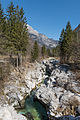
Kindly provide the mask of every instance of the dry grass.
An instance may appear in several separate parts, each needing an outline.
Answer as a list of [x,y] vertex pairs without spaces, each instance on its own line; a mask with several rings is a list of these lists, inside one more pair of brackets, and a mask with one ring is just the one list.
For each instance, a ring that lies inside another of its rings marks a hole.
[[9,60],[9,57],[7,56],[0,56],[0,95],[3,94],[4,84],[5,80],[6,82],[9,75],[10,71],[10,64],[8,60]]

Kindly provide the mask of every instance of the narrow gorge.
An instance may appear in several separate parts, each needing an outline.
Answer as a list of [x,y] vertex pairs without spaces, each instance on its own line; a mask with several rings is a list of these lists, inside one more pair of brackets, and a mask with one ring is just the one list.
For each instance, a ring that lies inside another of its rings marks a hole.
[[[53,58],[50,58],[46,59],[41,62],[29,63],[25,65],[27,66],[20,68],[22,69],[16,69],[12,71],[9,78],[7,82],[5,81],[4,85],[4,89],[2,93],[1,92],[0,103],[1,107],[0,114],[2,109],[5,112],[2,112],[2,118],[0,115],[0,119],[7,116],[7,112],[11,114],[12,116],[11,111],[14,111],[14,114],[17,114],[13,108],[14,107],[19,113],[20,116],[18,116],[23,118],[21,120],[65,120],[80,120],[80,81],[76,80],[76,77],[74,73],[70,70],[70,66],[66,64],[60,65],[58,60],[57,60]],[[11,120],[16,120],[15,118]],[[27,118],[24,117],[26,116]]]

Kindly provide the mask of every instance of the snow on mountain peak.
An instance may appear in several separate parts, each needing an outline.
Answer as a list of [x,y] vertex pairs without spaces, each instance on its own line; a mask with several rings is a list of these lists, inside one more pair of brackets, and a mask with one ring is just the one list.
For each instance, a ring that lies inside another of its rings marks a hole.
[[27,25],[29,35],[32,40],[37,41],[40,46],[44,45],[48,48],[52,48],[57,46],[58,45],[58,41],[48,38],[46,35],[39,33],[35,30],[29,25]]
[[40,34],[29,25],[27,25],[28,31],[30,34],[33,34],[38,36]]

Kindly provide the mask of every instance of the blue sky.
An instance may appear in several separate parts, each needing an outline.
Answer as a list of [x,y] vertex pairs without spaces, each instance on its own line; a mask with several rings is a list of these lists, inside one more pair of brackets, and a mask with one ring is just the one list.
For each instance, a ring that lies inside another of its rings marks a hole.
[[71,23],[72,29],[74,29],[79,23],[80,25],[80,0],[0,0],[4,9],[8,8],[7,7],[10,3],[10,1],[13,1],[16,6],[17,4],[21,7],[23,7],[25,12],[25,16],[27,17],[27,21],[29,25],[30,25],[36,30],[39,32],[44,34],[51,38],[56,39],[58,40],[62,29],[63,27],[64,29],[68,21],[72,22]]

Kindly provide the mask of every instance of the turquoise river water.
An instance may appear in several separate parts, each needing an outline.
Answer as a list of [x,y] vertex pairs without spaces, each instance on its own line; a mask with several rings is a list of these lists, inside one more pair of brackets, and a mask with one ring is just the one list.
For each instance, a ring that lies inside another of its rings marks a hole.
[[20,112],[21,114],[25,114],[28,118],[28,120],[48,120],[48,119],[45,107],[38,101],[35,101],[33,100],[34,96],[35,93],[33,91],[30,96],[27,98],[26,97],[25,105],[25,109],[21,110]]

